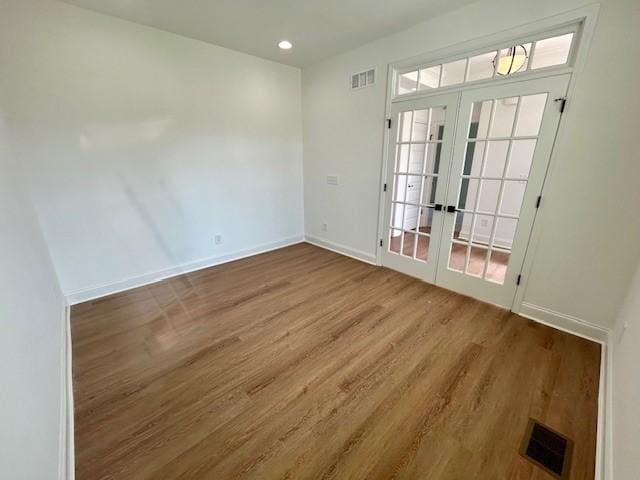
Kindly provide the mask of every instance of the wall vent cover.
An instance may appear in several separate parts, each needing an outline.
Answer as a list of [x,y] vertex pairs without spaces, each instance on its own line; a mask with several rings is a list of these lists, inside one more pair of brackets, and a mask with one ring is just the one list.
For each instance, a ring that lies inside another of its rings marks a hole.
[[573,448],[573,442],[566,437],[533,419],[530,419],[521,449],[521,455],[543,469],[554,477],[560,479],[568,479],[570,471]]
[[374,85],[375,83],[376,72],[374,68],[369,70],[353,74],[351,78],[351,89],[354,90]]

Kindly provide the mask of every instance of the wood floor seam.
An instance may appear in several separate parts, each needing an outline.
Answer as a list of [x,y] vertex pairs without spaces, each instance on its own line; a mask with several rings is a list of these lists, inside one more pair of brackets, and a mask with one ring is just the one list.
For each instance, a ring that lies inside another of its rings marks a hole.
[[600,358],[599,344],[535,323],[501,309],[384,268],[370,265],[303,243],[162,281],[72,307],[72,334],[76,437],[76,476],[77,480],[324,479],[549,480],[549,475],[520,457],[519,446],[531,416],[575,441],[571,480],[594,480]]

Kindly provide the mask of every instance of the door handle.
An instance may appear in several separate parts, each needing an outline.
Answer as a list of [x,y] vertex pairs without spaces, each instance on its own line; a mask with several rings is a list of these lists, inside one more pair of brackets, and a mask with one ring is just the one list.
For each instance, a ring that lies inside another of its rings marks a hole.
[[455,213],[457,210],[456,206],[452,205],[448,205],[446,208],[446,211],[449,213]]
[[426,208],[432,208],[436,210],[437,211],[442,211],[443,209],[443,205],[441,204],[434,204],[433,206],[431,205],[427,205]]

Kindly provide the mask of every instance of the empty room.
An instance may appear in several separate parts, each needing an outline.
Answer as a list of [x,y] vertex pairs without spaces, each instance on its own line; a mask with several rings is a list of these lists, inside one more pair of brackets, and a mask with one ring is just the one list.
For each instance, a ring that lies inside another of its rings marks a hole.
[[0,0],[0,479],[13,480],[225,480],[230,479],[633,480],[640,479],[640,123],[640,1],[631,0]]

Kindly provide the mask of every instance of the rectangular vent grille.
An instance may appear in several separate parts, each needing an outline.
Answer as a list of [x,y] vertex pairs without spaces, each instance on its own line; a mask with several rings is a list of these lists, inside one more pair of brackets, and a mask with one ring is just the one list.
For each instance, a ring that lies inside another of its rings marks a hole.
[[351,89],[354,90],[374,85],[375,83],[375,69],[371,69],[366,71],[360,72],[352,75],[351,80]]
[[521,449],[521,454],[526,458],[549,473],[556,478],[565,480],[569,478],[571,459],[573,448],[573,442],[569,439],[534,420],[530,419],[525,437]]

